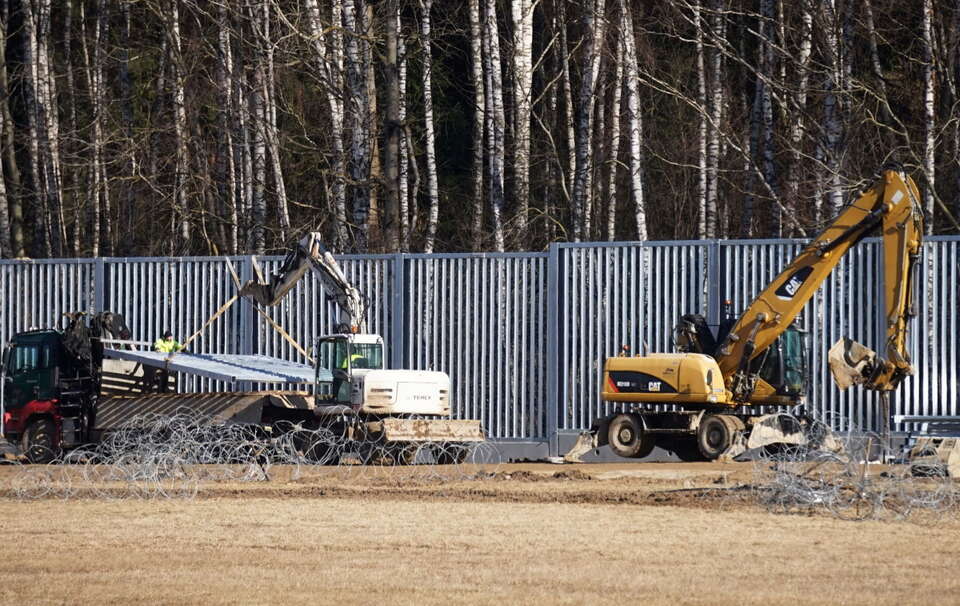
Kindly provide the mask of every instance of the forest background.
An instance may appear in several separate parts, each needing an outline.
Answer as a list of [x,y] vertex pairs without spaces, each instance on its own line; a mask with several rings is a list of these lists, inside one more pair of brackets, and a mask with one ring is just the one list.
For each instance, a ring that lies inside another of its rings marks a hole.
[[960,234],[960,0],[378,0],[3,0],[0,10],[6,43],[0,46],[0,253],[4,257],[202,255],[277,252],[305,231],[320,230],[331,248],[343,252],[539,250],[556,241],[787,237],[811,237],[889,163],[900,163],[919,181],[929,233]]

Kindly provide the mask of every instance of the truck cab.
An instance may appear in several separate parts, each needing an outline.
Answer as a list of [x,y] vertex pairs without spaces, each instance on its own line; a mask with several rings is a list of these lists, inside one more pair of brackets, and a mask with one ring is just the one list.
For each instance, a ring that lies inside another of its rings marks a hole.
[[89,365],[69,353],[64,346],[62,334],[55,330],[34,330],[16,334],[3,351],[3,434],[12,441],[19,440],[23,451],[32,461],[44,461],[52,459],[62,446],[76,444],[84,439],[91,403],[89,399],[93,378]]

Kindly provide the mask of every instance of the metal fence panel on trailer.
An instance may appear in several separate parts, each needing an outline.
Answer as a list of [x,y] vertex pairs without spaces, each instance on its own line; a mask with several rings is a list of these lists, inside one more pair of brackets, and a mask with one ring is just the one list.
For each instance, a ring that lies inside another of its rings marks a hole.
[[[98,285],[102,309],[122,314],[131,331],[132,340],[152,342],[169,329],[180,342],[184,342],[204,325],[237,291],[227,260],[216,257],[186,257],[166,259],[146,258],[112,258],[103,260],[103,285]],[[204,329],[188,347],[190,351],[213,353],[243,353],[241,304],[235,303]],[[180,375],[179,389],[187,391],[225,390],[233,387],[198,376]],[[233,258],[234,271],[238,271],[241,259]]]

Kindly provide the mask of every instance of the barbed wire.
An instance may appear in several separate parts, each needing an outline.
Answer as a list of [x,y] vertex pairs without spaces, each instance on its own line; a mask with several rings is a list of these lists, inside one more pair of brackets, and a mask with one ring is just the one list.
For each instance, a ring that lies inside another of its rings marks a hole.
[[0,495],[22,499],[92,497],[107,498],[194,498],[203,484],[271,481],[273,470],[280,470],[287,479],[300,480],[307,469],[318,470],[332,479],[394,476],[383,470],[400,466],[410,470],[403,477],[404,482],[419,481],[447,482],[487,476],[501,464],[500,453],[491,442],[384,442],[382,438],[357,440],[335,426],[311,428],[281,420],[268,429],[261,426],[218,422],[191,412],[168,415],[144,414],[131,419],[122,426],[104,435],[98,444],[80,447],[58,456],[48,465],[25,465],[23,460],[7,461],[20,466],[6,489],[0,488]]
[[760,449],[755,455],[754,475],[749,496],[773,512],[821,511],[843,519],[855,520],[878,519],[905,519],[921,513],[937,515],[960,512],[960,486],[941,467],[912,464],[900,453],[891,451],[875,433],[860,430],[851,422],[833,425],[850,428],[843,432],[824,432],[822,428],[831,426],[829,422],[804,424],[789,415],[784,415],[783,424],[803,428],[805,433],[803,443],[787,445],[780,444]]

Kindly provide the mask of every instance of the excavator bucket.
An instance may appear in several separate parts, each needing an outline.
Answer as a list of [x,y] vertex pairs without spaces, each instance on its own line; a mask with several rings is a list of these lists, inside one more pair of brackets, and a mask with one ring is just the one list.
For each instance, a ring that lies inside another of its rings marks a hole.
[[828,362],[835,382],[840,389],[844,390],[854,384],[861,384],[867,382],[877,362],[877,354],[869,348],[846,337],[842,337],[832,346],[828,353]]

